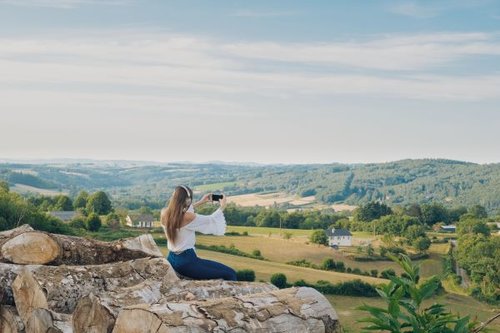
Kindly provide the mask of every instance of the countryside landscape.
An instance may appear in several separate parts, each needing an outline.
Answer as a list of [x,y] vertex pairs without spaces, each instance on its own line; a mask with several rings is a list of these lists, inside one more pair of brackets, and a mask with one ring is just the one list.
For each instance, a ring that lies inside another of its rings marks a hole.
[[[206,193],[223,193],[228,196],[229,204],[225,211],[228,228],[225,236],[198,235],[196,245],[198,256],[222,262],[238,271],[239,278],[257,281],[270,281],[280,286],[293,285],[309,285],[323,292],[338,313],[345,332],[359,332],[365,325],[357,321],[367,315],[358,309],[364,304],[380,306],[384,303],[375,291],[376,287],[388,283],[391,276],[402,276],[403,268],[391,259],[391,255],[406,254],[420,267],[421,279],[439,276],[440,288],[425,304],[438,302],[446,305],[452,312],[470,316],[472,320],[483,322],[494,316],[499,310],[499,250],[500,196],[498,184],[500,180],[500,164],[482,165],[454,161],[428,159],[364,165],[238,165],[209,163],[205,164],[150,164],[143,162],[109,161],[77,161],[0,164],[0,176],[2,180],[0,227],[3,231],[27,222],[37,229],[88,237],[109,241],[149,233],[167,255],[165,235],[159,223],[159,213],[177,184],[185,184],[192,187],[197,198]],[[348,243],[333,244],[335,230],[347,230]],[[217,204],[206,204],[198,209],[198,213],[208,214],[215,210]],[[488,326],[493,331],[500,330],[499,321]],[[61,216],[60,211],[69,213],[68,217]]]

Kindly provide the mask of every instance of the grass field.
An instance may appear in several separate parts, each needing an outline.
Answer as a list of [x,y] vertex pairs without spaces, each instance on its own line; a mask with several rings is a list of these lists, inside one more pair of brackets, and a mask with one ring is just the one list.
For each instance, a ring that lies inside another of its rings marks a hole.
[[237,183],[235,182],[219,182],[221,183],[216,183],[201,185],[199,185],[195,187],[194,188],[195,191],[205,192],[210,191],[222,191],[224,187],[228,187],[237,185]]
[[63,195],[67,195],[69,193],[65,192],[60,192],[56,190],[44,189],[43,189],[22,184],[14,184],[16,185],[10,187],[10,190],[14,192],[22,194],[33,193],[49,196],[53,196],[63,194]]

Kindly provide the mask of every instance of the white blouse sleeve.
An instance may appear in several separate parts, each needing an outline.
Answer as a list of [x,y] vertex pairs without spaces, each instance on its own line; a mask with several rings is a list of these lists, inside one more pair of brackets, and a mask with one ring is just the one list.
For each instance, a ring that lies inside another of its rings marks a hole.
[[197,214],[194,220],[185,226],[185,228],[191,230],[200,232],[204,234],[224,235],[226,228],[226,221],[223,212],[219,207],[213,214],[209,215],[201,215]]

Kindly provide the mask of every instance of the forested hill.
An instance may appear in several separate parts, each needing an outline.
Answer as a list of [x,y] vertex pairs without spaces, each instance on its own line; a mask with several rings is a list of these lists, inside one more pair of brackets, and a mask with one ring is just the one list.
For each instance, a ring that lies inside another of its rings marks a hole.
[[[278,191],[307,196],[315,195],[317,200],[326,203],[344,202],[350,204],[357,204],[375,200],[382,200],[389,204],[423,203],[436,201],[452,206],[481,204],[491,212],[500,208],[500,164],[482,165],[456,161],[423,159],[421,160],[405,160],[387,163],[362,164],[280,165],[244,165],[211,163],[203,164],[177,163],[147,165],[139,162],[109,162],[87,161],[79,163],[27,164],[0,164],[0,178],[8,181],[13,190],[21,192],[32,191],[41,191],[45,193],[65,192],[73,195],[82,189],[91,190],[103,189],[112,195],[113,199],[126,204],[135,201],[141,201],[147,204],[162,204],[175,185],[182,183],[205,190],[223,188],[226,193],[235,195],[245,193]],[[215,186],[202,186],[215,183]]]

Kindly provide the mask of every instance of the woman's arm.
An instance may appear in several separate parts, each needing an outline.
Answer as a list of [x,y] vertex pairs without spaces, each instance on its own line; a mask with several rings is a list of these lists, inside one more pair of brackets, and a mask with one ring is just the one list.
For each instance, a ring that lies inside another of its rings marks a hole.
[[196,208],[201,205],[205,203],[210,201],[210,199],[211,193],[207,193],[209,194],[205,194],[202,198],[202,199],[195,203],[193,203],[193,207]]

